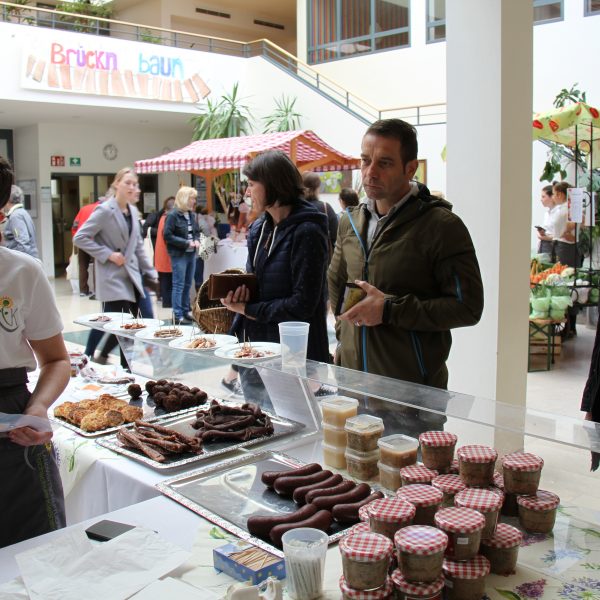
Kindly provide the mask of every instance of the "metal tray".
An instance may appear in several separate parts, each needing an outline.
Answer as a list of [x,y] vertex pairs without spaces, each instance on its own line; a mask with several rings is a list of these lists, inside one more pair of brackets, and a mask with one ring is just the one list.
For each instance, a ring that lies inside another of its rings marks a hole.
[[[284,553],[269,542],[251,535],[247,529],[247,518],[255,514],[268,515],[277,515],[294,512],[300,507],[290,498],[284,498],[266,487],[261,481],[261,476],[264,471],[291,469],[305,464],[285,454],[273,451],[264,451],[247,455],[196,470],[156,484],[157,490],[203,517],[235,535],[281,558]],[[343,526],[334,522],[329,539],[330,544],[337,542],[351,525]]]
[[[168,456],[163,464],[148,457],[138,450],[123,446],[115,434],[96,440],[96,443],[103,447],[143,463],[155,469],[164,470],[176,468],[210,459],[216,456],[242,449],[267,441],[272,441],[284,436],[292,434],[304,428],[303,424],[268,413],[274,426],[274,433],[269,436],[262,436],[244,442],[226,441],[212,441],[204,443],[202,454],[185,454]],[[162,426],[171,428],[186,435],[194,436],[197,431],[190,426],[196,419],[196,412],[201,406],[174,418],[172,413],[154,421]],[[220,400],[221,404],[231,404]]]

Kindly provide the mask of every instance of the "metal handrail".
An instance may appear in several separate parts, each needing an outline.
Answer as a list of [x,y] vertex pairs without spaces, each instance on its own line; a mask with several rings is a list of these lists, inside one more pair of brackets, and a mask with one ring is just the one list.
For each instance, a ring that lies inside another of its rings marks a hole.
[[[414,112],[416,120],[415,125],[422,125],[442,123],[446,120],[420,122],[427,117],[441,117],[445,112],[426,114],[422,110],[433,107],[445,107],[445,103],[439,103],[381,109],[374,106],[365,99],[349,91],[333,80],[319,72],[305,62],[265,38],[245,42],[171,29],[133,23],[125,21],[0,1],[0,20],[11,23],[16,15],[17,24],[48,27],[45,23],[40,24],[32,20],[32,16],[41,13],[50,17],[52,29],[58,22],[65,28],[69,23],[68,18],[89,21],[91,25],[73,24],[73,30],[86,29],[82,33],[99,34],[100,30],[109,32],[112,38],[121,35],[134,37],[135,41],[144,41],[161,45],[202,50],[225,54],[231,54],[245,58],[261,56],[315,90],[366,123],[383,118],[383,114]],[[132,34],[121,29],[123,27],[134,29]]]

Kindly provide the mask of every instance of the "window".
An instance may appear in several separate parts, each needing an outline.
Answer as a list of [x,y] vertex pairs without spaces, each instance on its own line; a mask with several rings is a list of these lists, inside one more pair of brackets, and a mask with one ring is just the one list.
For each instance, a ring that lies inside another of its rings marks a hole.
[[330,61],[363,53],[370,53],[408,46],[410,42],[409,11],[409,0],[308,0],[308,62],[312,64]]
[[533,5],[534,13],[533,18],[534,24],[553,22],[560,21],[564,19],[563,4],[563,0],[558,1],[550,0],[533,0]]
[[446,21],[445,0],[427,0],[426,30],[427,34],[426,39],[427,43],[442,41],[446,40]]
[[600,0],[584,0],[584,16],[600,15]]

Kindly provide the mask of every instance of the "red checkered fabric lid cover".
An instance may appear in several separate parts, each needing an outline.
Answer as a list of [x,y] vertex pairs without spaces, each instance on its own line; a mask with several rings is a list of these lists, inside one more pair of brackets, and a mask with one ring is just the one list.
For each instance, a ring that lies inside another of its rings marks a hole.
[[417,525],[401,528],[394,534],[394,541],[398,550],[412,554],[421,555],[429,555],[444,551],[448,543],[448,538],[445,533],[434,527]]
[[417,583],[407,582],[399,568],[392,572],[391,578],[397,590],[405,594],[410,594],[416,597],[423,596],[430,596],[441,591],[444,586],[444,578],[441,576],[433,582],[427,583]]
[[519,545],[522,539],[522,533],[516,528],[504,523],[498,523],[494,536],[490,539],[482,540],[482,544],[494,548],[511,548]]
[[501,502],[503,503],[505,498],[505,494],[504,490],[494,486],[490,486],[486,488],[480,488],[491,492],[497,495],[501,498]]
[[480,445],[469,445],[460,447],[457,451],[457,455],[459,460],[470,463],[482,463],[495,462],[497,458],[497,452],[495,449],[488,446]]
[[412,466],[407,466],[400,469],[400,475],[402,479],[411,483],[424,483],[431,482],[432,479],[438,475],[437,471],[428,469],[428,468],[422,465],[410,465]]
[[499,510],[504,499],[498,494],[485,489],[468,488],[455,495],[454,502],[456,507],[464,507],[473,509],[485,513]]
[[443,431],[427,431],[419,435],[419,441],[422,445],[436,447],[443,447],[455,445],[458,439],[456,435],[452,433]]
[[342,555],[357,562],[377,562],[386,558],[390,558],[393,551],[393,542],[384,536],[376,533],[359,533],[346,536],[341,539],[339,544],[339,548]]
[[436,526],[442,530],[454,533],[472,533],[477,531],[483,529],[485,522],[485,517],[479,512],[473,509],[456,507],[449,507],[438,510],[434,517]]
[[496,471],[495,470],[493,477],[493,485],[501,490],[504,490],[504,480],[503,476],[500,472]]
[[359,510],[358,515],[361,522],[369,522],[370,518],[368,512],[368,507],[370,503],[369,504],[362,506]]
[[534,511],[542,511],[551,510],[557,508],[560,502],[560,498],[555,494],[551,492],[539,489],[535,495],[522,496],[518,496],[517,501],[519,505]]
[[466,485],[458,475],[452,474],[445,474],[437,477],[432,480],[431,485],[444,493],[455,494],[466,488]]
[[416,507],[428,507],[441,503],[443,499],[443,492],[429,485],[421,484],[411,484],[399,488],[396,493],[396,497],[408,501]]
[[505,469],[524,472],[532,472],[540,470],[543,466],[544,462],[542,458],[534,454],[521,452],[514,452],[516,453],[509,454],[503,457],[502,464]]
[[393,590],[393,585],[391,577],[387,577],[385,584],[381,587],[374,590],[356,590],[349,587],[343,575],[339,578],[339,585],[340,589],[344,595],[352,600],[387,600],[390,596]]
[[414,517],[416,510],[412,504],[404,500],[396,498],[385,498],[378,499],[368,504],[368,508],[367,513],[370,519],[372,518],[378,521],[392,523],[401,523],[409,521]]
[[349,529],[346,535],[350,535],[358,533],[370,532],[370,526],[368,522],[362,522],[355,525]]
[[448,470],[449,474],[458,474],[459,472],[459,464],[458,459],[454,458]]
[[467,561],[461,562],[453,561],[448,559],[444,559],[443,564],[443,569],[444,575],[459,579],[475,579],[486,576],[490,573],[490,564],[487,558],[481,555],[478,555]]

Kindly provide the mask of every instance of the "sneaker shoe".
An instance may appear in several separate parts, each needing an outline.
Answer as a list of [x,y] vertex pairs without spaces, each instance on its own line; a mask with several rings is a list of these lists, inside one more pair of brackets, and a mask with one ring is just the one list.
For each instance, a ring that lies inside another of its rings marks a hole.
[[314,397],[321,397],[333,395],[337,394],[338,391],[337,388],[323,384],[314,392]]
[[233,380],[228,382],[223,378],[221,381],[221,385],[235,396],[239,396],[243,397],[243,391],[240,383],[237,378]]
[[190,320],[190,321],[194,321],[194,317],[192,312],[190,311],[186,313],[186,318]]
[[92,294],[88,296],[88,299],[92,300],[96,300],[96,296],[93,294]]

